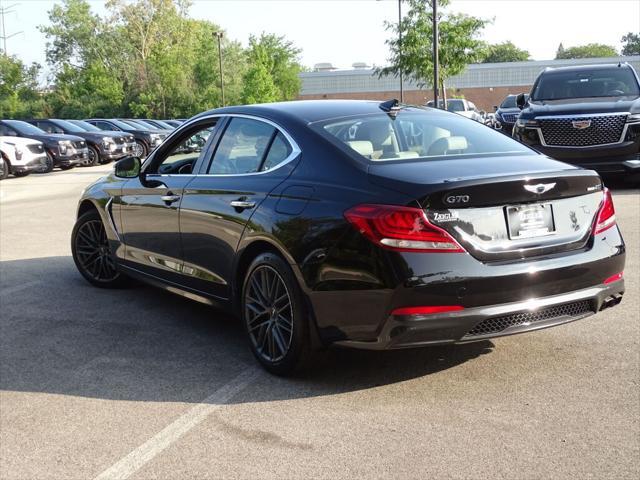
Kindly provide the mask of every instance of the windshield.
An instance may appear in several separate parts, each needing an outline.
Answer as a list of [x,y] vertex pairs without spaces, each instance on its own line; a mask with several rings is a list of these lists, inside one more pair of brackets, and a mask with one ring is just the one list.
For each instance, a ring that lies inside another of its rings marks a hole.
[[[464,111],[465,109],[463,100],[455,99],[447,100],[447,110],[451,112],[455,112]],[[427,106],[434,108],[435,102],[432,100],[427,102]],[[443,99],[438,101],[439,108],[443,108],[444,103]]]
[[548,72],[541,75],[535,85],[532,95],[532,100],[554,100],[574,98],[612,97],[623,96],[640,96],[640,89],[632,71],[628,68],[613,67],[609,69],[605,69],[565,72]]
[[[503,101],[500,105],[500,108],[516,108],[517,106],[516,102],[517,96],[518,95],[508,95]],[[529,96],[528,94],[524,94],[525,100],[528,100]]]
[[167,123],[163,121],[159,120],[153,120],[154,124],[156,124],[161,128],[165,129],[172,130],[175,128],[174,126]]
[[134,120],[123,120],[126,122],[134,126],[144,128],[142,129],[156,130],[159,128],[145,122],[141,120],[136,119]]
[[87,122],[85,122],[81,120],[69,120],[66,122],[74,124],[85,131],[101,132],[102,130],[95,126]]
[[47,135],[47,133],[39,128],[25,122],[17,120],[5,120],[6,124],[10,126],[16,130],[19,134],[24,135]]
[[130,129],[141,130],[143,126],[136,125],[134,126],[121,120],[115,119],[108,120],[118,127],[124,130],[132,130]]
[[63,120],[53,120],[53,123],[57,125],[67,131],[80,133],[85,132],[85,130],[76,125],[75,125],[70,122]]
[[366,116],[344,118],[322,123],[316,128],[338,140],[346,147],[356,152],[368,160],[379,161],[420,158],[437,159],[454,155],[462,156],[533,153],[530,149],[506,136],[477,122],[471,122],[457,115],[424,111],[401,111],[395,119],[385,114],[374,114]]

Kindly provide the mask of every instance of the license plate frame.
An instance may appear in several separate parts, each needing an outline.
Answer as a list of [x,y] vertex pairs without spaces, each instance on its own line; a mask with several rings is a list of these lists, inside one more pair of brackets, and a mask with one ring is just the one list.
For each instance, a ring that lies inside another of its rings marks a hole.
[[515,240],[528,239],[547,236],[556,234],[556,228],[552,203],[536,203],[534,204],[528,204],[505,206],[505,213],[508,235],[511,240]]

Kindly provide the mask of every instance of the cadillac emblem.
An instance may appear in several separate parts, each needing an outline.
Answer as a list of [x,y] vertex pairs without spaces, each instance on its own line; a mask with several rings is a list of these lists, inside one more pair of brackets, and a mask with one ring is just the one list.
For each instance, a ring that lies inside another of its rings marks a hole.
[[575,129],[582,130],[589,128],[591,125],[591,120],[575,120],[577,121],[572,121],[572,125]]

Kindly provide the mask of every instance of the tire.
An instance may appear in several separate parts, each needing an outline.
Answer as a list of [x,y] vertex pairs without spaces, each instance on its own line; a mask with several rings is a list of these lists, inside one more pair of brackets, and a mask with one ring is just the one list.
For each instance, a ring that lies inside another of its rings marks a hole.
[[63,170],[70,170],[74,168],[76,166],[74,165],[68,165],[64,166],[60,166],[60,169]]
[[79,217],[72,231],[71,240],[71,246],[74,263],[84,278],[92,285],[102,288],[120,288],[128,286],[128,278],[120,272],[115,258],[110,251],[102,219],[96,210],[90,210]]
[[9,176],[10,165],[8,161],[6,159],[3,163],[3,167],[0,173],[0,180],[4,180],[5,179]]
[[134,157],[137,157],[142,159],[146,157],[148,152],[146,145],[141,141],[136,139],[133,154]]
[[93,146],[89,145],[88,148],[88,153],[89,151],[87,163],[82,165],[87,166],[89,167],[98,165],[100,163],[102,163],[100,159],[99,151]]
[[13,175],[16,177],[25,177],[27,176],[32,172],[28,171],[24,171],[20,172],[13,172]]
[[300,370],[308,364],[312,353],[309,331],[310,322],[301,290],[290,266],[278,255],[271,253],[264,253],[255,258],[248,269],[243,283],[241,303],[241,318],[250,347],[258,362],[268,371],[277,375],[286,376]]
[[54,160],[52,155],[51,155],[47,150],[46,155],[45,165],[43,169],[39,170],[39,173],[50,173],[54,168]]

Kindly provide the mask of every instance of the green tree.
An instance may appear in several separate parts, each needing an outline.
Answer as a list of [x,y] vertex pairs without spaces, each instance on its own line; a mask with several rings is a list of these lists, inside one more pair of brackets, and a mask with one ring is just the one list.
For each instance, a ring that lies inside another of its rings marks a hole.
[[563,57],[565,50],[565,49],[562,42],[561,42],[558,47],[556,54],[556,58],[563,58]]
[[602,44],[594,43],[585,45],[567,48],[557,52],[556,59],[565,59],[586,58],[609,57],[617,56],[618,54],[614,47]]
[[243,103],[249,104],[262,103],[268,103],[278,101],[280,93],[273,80],[265,63],[258,62],[250,66],[244,77],[243,83],[244,85],[242,96]]
[[621,40],[623,45],[621,54],[625,56],[640,55],[640,35],[630,32],[623,36]]
[[[377,69],[378,76],[391,75],[398,75],[402,72],[405,77],[413,78],[421,88],[425,86],[433,86],[433,55],[432,0],[408,0],[409,10],[399,24],[386,22],[386,29],[392,33],[392,37],[386,42],[390,50],[389,67]],[[485,44],[478,38],[481,32],[489,21],[464,14],[448,13],[439,8],[438,12],[439,36],[439,82],[441,91],[445,94],[446,80],[463,72],[468,64],[481,61],[485,55]],[[447,7],[450,0],[437,0],[439,7]],[[401,45],[398,38],[398,27],[402,30],[403,36]]]
[[530,54],[528,51],[518,48],[510,40],[502,43],[490,45],[487,48],[486,55],[481,62],[486,63],[494,63],[509,62],[526,61],[530,60]]
[[41,69],[40,65],[34,63],[28,66],[14,56],[6,56],[2,55],[0,58],[0,117],[9,118],[37,115],[43,111],[44,107],[44,103],[38,87],[38,77]]

